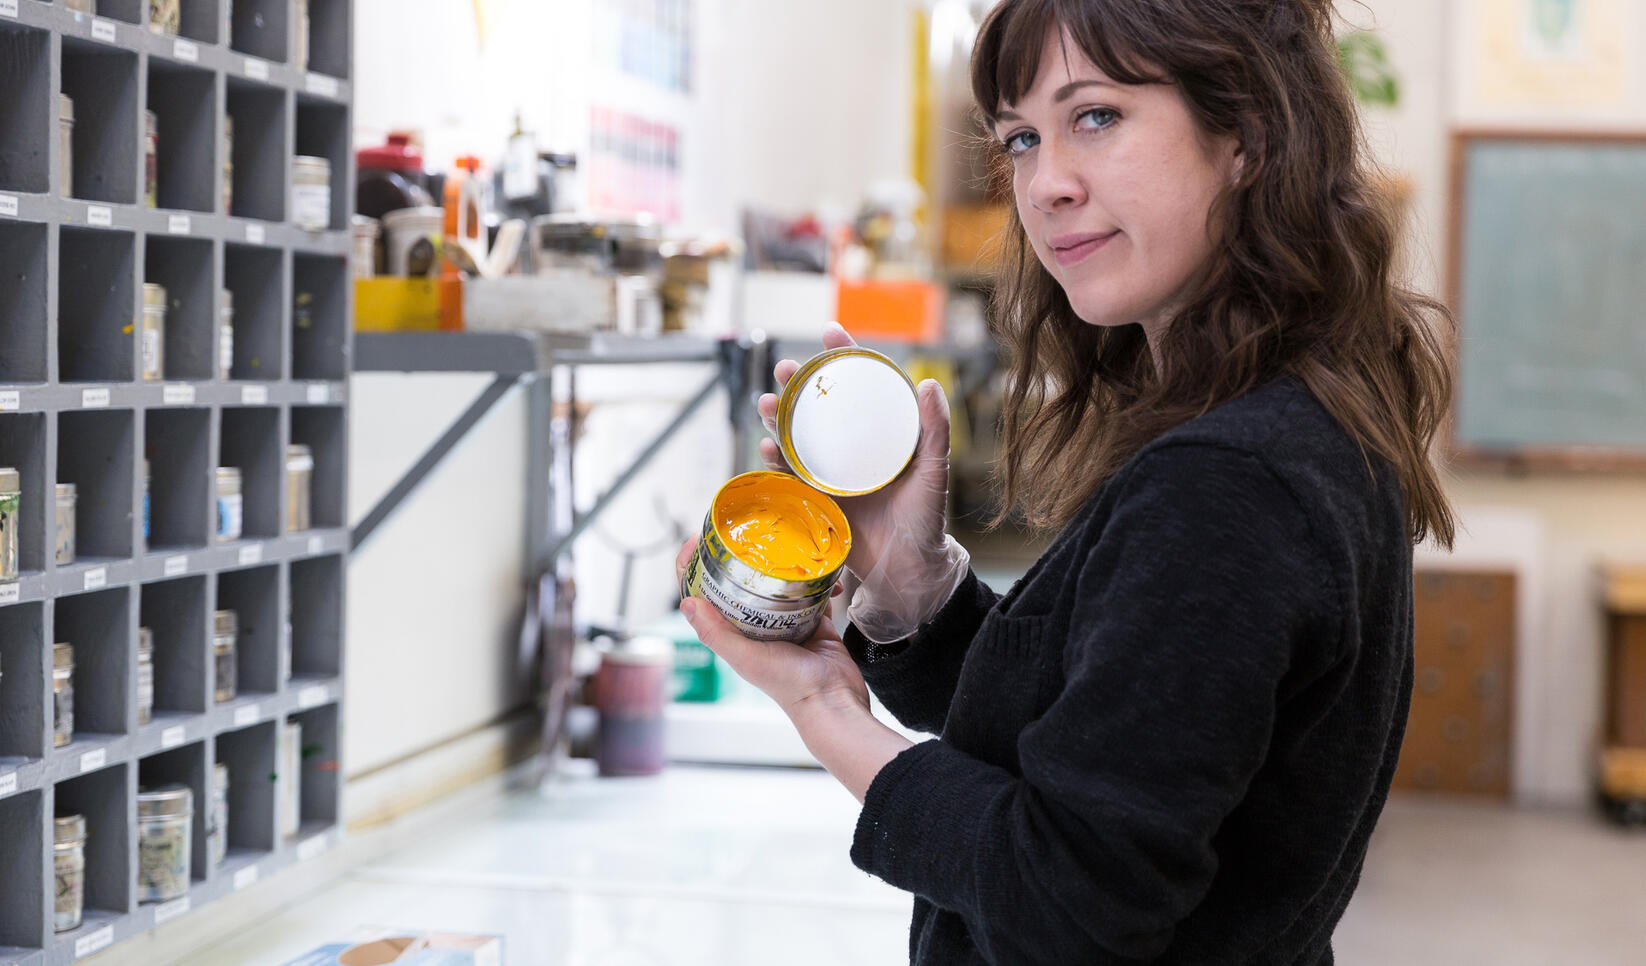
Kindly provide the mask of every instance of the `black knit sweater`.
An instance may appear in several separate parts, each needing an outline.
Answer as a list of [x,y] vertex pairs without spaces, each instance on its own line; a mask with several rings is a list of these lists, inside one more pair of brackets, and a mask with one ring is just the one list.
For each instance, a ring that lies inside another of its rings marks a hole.
[[1352,893],[1394,770],[1408,706],[1412,671],[1411,555],[1399,487],[1389,463],[1363,453],[1300,383],[1284,378],[1178,427],[1149,445],[1099,489],[1012,592],[1001,598],[970,575],[937,618],[904,643],[877,646],[849,628],[846,638],[876,695],[907,726],[942,735],[899,754],[873,781],[856,830],[851,857],[859,867],[915,895],[910,958],[916,964],[1332,963],[1330,937]]

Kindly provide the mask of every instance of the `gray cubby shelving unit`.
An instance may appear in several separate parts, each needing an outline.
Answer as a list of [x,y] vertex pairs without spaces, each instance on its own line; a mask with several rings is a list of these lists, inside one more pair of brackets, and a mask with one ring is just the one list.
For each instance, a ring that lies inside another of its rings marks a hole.
[[[340,837],[340,747],[346,520],[347,377],[352,351],[347,216],[352,209],[350,0],[310,0],[309,71],[291,62],[292,0],[184,0],[178,37],[149,32],[146,0],[98,0],[96,15],[73,12],[60,0],[0,0],[0,463],[21,473],[20,580],[0,585],[0,966],[73,963],[325,851]],[[137,902],[135,797],[142,785],[179,781],[194,789],[193,885],[186,899],[158,906]],[[87,817],[85,924],[61,935],[53,931],[52,817],[65,808]],[[334,163],[331,230],[312,234],[288,223],[293,154],[322,154]],[[304,724],[299,835],[280,836],[275,784],[280,725],[290,719]],[[163,283],[169,298],[163,382],[142,381],[138,339],[144,281]],[[213,701],[212,611],[222,606],[240,611],[238,697],[224,704]],[[294,441],[314,449],[312,530],[286,533],[284,451]],[[67,747],[52,746],[51,644],[74,643],[77,731]],[[215,542],[214,468],[234,464],[244,470],[244,539]],[[230,766],[228,857],[210,868],[205,843],[207,790],[213,762]],[[54,562],[54,483],[78,485],[78,559],[67,566]],[[156,697],[150,724],[137,724],[137,629],[152,630]],[[232,292],[236,326],[229,379],[217,373],[219,289]],[[158,116],[158,208],[148,208],[144,194],[144,110]],[[60,181],[58,93],[75,100],[71,192]],[[143,537],[143,458],[150,459],[149,538]],[[223,208],[224,160],[232,162],[232,210]],[[234,119],[232,156],[223,157],[225,117]]]

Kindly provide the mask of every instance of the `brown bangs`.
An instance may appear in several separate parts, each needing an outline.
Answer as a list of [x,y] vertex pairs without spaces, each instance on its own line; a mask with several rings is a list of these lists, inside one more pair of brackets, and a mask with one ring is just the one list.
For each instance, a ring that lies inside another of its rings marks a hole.
[[[1146,56],[1120,28],[1119,20],[1076,0],[1028,0],[987,19],[975,46],[972,75],[973,95],[986,121],[992,124],[1002,104],[1016,104],[1028,93],[1038,75],[1046,34],[1057,27],[1068,31],[1085,57],[1111,79],[1126,84],[1158,83],[1166,80],[1158,72],[1147,69],[1141,62]],[[1081,7],[1078,13],[1068,8]]]

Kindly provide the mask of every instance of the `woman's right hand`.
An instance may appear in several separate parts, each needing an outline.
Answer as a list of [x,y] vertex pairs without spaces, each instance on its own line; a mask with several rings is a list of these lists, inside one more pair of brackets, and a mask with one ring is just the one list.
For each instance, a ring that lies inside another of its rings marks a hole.
[[[921,431],[915,454],[900,477],[874,493],[856,497],[836,498],[852,528],[852,547],[845,565],[861,582],[848,611],[853,624],[872,641],[887,643],[905,638],[936,615],[968,572],[969,554],[945,531],[949,465],[950,409],[940,384],[928,378],[917,387]],[[774,438],[760,440],[761,459],[771,469],[791,473]],[[764,394],[756,407],[768,431],[776,433],[777,394]],[[856,345],[848,332],[832,322],[822,337],[826,350]],[[779,386],[784,386],[800,367],[793,359],[778,362],[773,373]]]

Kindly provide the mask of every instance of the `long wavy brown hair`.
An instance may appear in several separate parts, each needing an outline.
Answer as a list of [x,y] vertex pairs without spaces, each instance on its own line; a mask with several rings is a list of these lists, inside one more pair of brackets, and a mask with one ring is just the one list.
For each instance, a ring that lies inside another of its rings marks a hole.
[[[1174,83],[1203,131],[1237,138],[1244,160],[1237,178],[1211,208],[1214,256],[1158,339],[1156,361],[1138,324],[1107,328],[1083,322],[1035,254],[1013,209],[989,321],[1012,355],[999,473],[1004,493],[999,522],[1018,511],[1034,527],[1059,526],[1135,453],[1165,431],[1284,374],[1297,377],[1368,453],[1390,462],[1404,491],[1409,537],[1451,546],[1455,519],[1429,456],[1430,442],[1452,405],[1455,322],[1443,304],[1402,287],[1393,276],[1400,219],[1394,206],[1376,187],[1376,170],[1366,157],[1356,106],[1337,64],[1331,0],[1002,0],[981,26],[971,65],[972,89],[986,123],[1033,87],[1047,33],[1061,26],[1090,61],[1118,83]],[[993,176],[1010,186],[1010,160],[1001,152]]]

